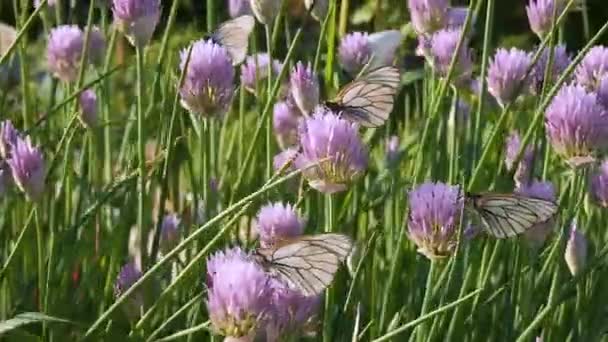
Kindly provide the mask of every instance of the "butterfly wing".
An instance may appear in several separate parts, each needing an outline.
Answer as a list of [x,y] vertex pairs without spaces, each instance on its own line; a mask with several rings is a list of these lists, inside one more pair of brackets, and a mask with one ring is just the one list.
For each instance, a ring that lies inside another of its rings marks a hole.
[[370,45],[370,50],[374,52],[369,68],[374,69],[380,66],[390,64],[392,59],[395,55],[395,52],[399,47],[403,38],[400,31],[396,30],[388,30],[370,34],[368,37],[368,41]]
[[545,222],[552,218],[556,215],[558,207],[554,202],[536,198],[529,197],[517,194],[482,194],[480,195],[473,195],[471,199],[473,208],[479,215],[487,231],[492,235],[498,238],[506,238],[521,234],[537,224]]
[[8,50],[10,46],[15,40],[17,36],[17,31],[12,27],[6,24],[0,23],[0,56],[4,55]]
[[262,258],[263,264],[268,272],[282,280],[292,287],[297,289],[307,296],[312,296],[321,293],[333,280],[334,276],[340,265],[346,258],[352,249],[353,243],[347,235],[329,233],[307,236],[303,236],[272,248],[258,249],[258,253]]
[[395,96],[399,87],[400,81],[399,69],[391,66],[387,66],[372,70],[353,81],[342,88],[334,100],[325,104],[331,109],[340,112],[350,120],[360,123],[363,127],[379,127],[387,120],[393,108]]
[[249,37],[254,27],[255,23],[253,16],[249,15],[244,15],[222,23],[212,35],[213,40],[224,47],[230,55],[234,65],[237,65],[243,62],[247,54]]

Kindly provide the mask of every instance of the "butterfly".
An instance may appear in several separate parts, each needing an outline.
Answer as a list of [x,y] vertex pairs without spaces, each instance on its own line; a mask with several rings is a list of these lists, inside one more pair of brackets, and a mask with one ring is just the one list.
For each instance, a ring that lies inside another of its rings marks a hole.
[[247,54],[248,46],[249,36],[253,30],[255,23],[253,16],[249,15],[243,15],[220,24],[216,31],[211,34],[210,39],[214,42],[224,47],[232,59],[233,65],[237,65],[243,62]]
[[390,64],[395,55],[395,51],[400,47],[403,37],[400,31],[396,30],[387,30],[369,34],[367,39],[371,50],[373,53],[368,68],[373,69]]
[[300,290],[305,296],[312,296],[320,294],[326,287],[330,285],[340,265],[349,255],[353,247],[353,241],[346,235],[334,233],[321,234],[304,236],[284,240],[269,248],[258,248],[255,253],[256,259],[269,274],[285,282],[291,287]]
[[384,124],[392,111],[394,103],[394,98],[398,90],[400,83],[400,77],[399,70],[392,66],[385,66],[366,72],[362,75],[342,88],[340,90],[334,99],[324,103],[325,107],[333,111],[339,112],[349,120],[360,123],[363,127],[378,127]]
[[557,204],[551,201],[526,196],[514,193],[506,194],[484,193],[482,194],[467,194],[465,202],[469,208],[478,214],[488,233],[498,238],[505,238],[514,236],[524,232],[536,225],[548,221],[556,215],[558,210]]

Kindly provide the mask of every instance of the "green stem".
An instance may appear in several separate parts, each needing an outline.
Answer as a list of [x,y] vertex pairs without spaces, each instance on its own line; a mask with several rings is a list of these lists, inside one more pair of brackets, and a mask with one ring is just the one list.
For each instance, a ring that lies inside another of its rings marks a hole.
[[[435,272],[436,266],[436,261],[431,260],[426,282],[425,290],[425,294],[423,300],[421,311],[419,317],[421,317],[428,313],[430,305],[433,283],[433,277]],[[423,342],[428,333],[428,324],[423,323],[415,330],[416,340],[419,342]]]
[[146,261],[147,245],[146,240],[145,217],[146,170],[145,167],[146,158],[145,153],[145,127],[143,107],[144,85],[144,77],[143,73],[144,63],[144,47],[136,46],[136,57],[137,97],[137,103],[136,107],[137,119],[137,135],[138,169],[139,173],[138,184],[138,199],[137,224],[140,241],[141,255],[141,265],[147,265]]

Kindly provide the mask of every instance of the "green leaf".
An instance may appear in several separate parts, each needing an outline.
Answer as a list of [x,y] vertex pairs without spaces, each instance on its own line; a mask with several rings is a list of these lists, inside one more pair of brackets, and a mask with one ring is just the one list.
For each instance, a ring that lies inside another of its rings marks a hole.
[[25,313],[19,314],[13,318],[0,322],[0,335],[2,335],[13,330],[29,324],[35,323],[50,322],[62,323],[77,324],[69,320],[64,319],[50,316],[40,313],[36,312],[27,312]]

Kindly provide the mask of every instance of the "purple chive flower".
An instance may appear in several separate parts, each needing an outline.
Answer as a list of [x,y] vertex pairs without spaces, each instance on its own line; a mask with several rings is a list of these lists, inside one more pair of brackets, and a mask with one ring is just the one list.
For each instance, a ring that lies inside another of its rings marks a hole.
[[177,214],[168,214],[164,216],[161,225],[160,248],[164,253],[168,252],[176,246],[180,238],[180,227],[181,221]]
[[528,145],[525,150],[520,162],[516,167],[515,160],[521,146],[520,134],[514,131],[509,136],[506,141],[505,165],[508,171],[516,170],[514,177],[515,181],[518,186],[521,184],[526,184],[530,179],[532,171],[534,159],[534,148],[532,145]]
[[397,167],[399,162],[401,158],[400,143],[399,137],[396,135],[392,135],[388,140],[386,144],[385,151],[385,161],[388,168],[392,168]]
[[[206,117],[220,117],[225,114],[232,100],[234,92],[234,71],[231,59],[226,50],[221,46],[209,40],[199,40],[192,45],[191,51],[184,82],[180,90],[181,102],[183,107],[194,113],[200,114]],[[180,55],[181,59],[180,70],[185,68],[188,57],[189,49],[183,49]]]
[[[564,45],[557,45],[554,49],[552,58],[549,84],[556,82],[570,64],[571,62],[571,58]],[[532,73],[532,83],[533,88],[536,92],[540,92],[543,86],[546,69],[549,62],[550,48],[545,48],[533,68]]]
[[7,120],[0,122],[0,157],[3,159],[8,159],[10,156],[13,147],[16,143],[19,138],[19,133],[14,127],[10,120]]
[[[533,181],[528,184],[522,185],[517,188],[514,192],[530,197],[552,201],[556,201],[556,192],[552,182],[545,182]],[[555,219],[550,219],[549,221],[543,222],[536,225],[525,231],[523,235],[525,239],[529,244],[529,245],[535,249],[541,248],[547,238],[553,230],[555,226]]]
[[[468,7],[449,7],[447,14],[447,28],[460,29],[464,26],[468,12]],[[476,20],[475,15],[471,21],[471,26],[475,25]]]
[[[533,32],[541,39],[550,31],[554,23],[560,15],[564,8],[565,1],[560,0],[530,0],[528,6],[526,6],[526,10],[530,26]],[[557,8],[555,7],[557,1]]]
[[595,93],[588,93],[581,85],[569,85],[562,88],[554,98],[545,113],[545,126],[549,139],[557,153],[564,156],[574,167],[591,160],[594,151],[602,149],[606,146],[608,134],[608,114],[598,101]]
[[353,32],[344,36],[341,40],[338,53],[338,57],[340,64],[344,70],[353,75],[356,75],[369,61],[372,56],[373,52],[368,39],[368,34],[364,32]]
[[[57,0],[48,0],[47,3],[47,8],[51,8],[55,6],[57,2]],[[39,8],[42,1],[43,0],[34,0],[34,6],[36,9]]]
[[262,247],[271,247],[277,242],[283,239],[298,236],[302,234],[304,229],[304,220],[298,214],[295,208],[289,204],[284,204],[280,203],[269,204],[261,208],[257,215],[257,227],[260,239],[260,243]]
[[87,127],[91,128],[96,126],[98,121],[97,108],[97,96],[95,92],[91,89],[87,89],[80,94],[79,99],[79,103],[81,110],[80,114],[80,118],[83,124]]
[[19,138],[13,146],[10,159],[7,161],[11,169],[11,171],[15,183],[26,195],[31,201],[37,201],[43,193],[45,184],[45,167],[42,153],[38,148],[33,146],[29,136],[24,139]]
[[284,148],[297,144],[297,133],[298,123],[301,116],[298,109],[287,101],[278,102],[274,105],[273,116],[273,128],[280,146]]
[[250,5],[253,12],[255,16],[260,23],[264,25],[270,25],[278,14],[281,4],[281,0],[250,0]]
[[508,50],[500,48],[496,53],[490,63],[488,70],[487,82],[488,84],[488,92],[493,95],[499,104],[503,107],[517,98],[519,94],[527,90],[528,80],[526,73],[531,64],[531,57],[529,53],[515,48]]
[[599,102],[604,106],[604,108],[608,110],[608,75],[607,75],[603,77],[602,77],[596,90],[596,94]]
[[440,29],[444,28],[448,20],[448,0],[408,0],[408,4],[412,25],[418,34],[431,34]]
[[593,201],[598,205],[605,208],[608,208],[608,160],[605,160],[600,166],[598,170],[594,173],[591,179],[589,192]]
[[0,198],[4,195],[10,186],[12,182],[12,177],[9,166],[6,162],[0,162]]
[[[431,38],[430,51],[430,56],[434,68],[441,77],[446,77],[453,57],[456,52],[456,48],[462,32],[460,29],[447,29],[436,32]],[[467,46],[469,42],[465,39],[458,54],[452,79],[456,84],[464,84],[471,79],[472,67],[472,60],[470,52]]]
[[47,57],[48,67],[55,76],[63,81],[67,82],[76,80],[80,67],[81,56],[84,44],[84,38],[82,30],[78,26],[72,25],[63,25],[51,30],[49,37],[47,48]]
[[271,306],[269,312],[269,317],[266,328],[267,341],[281,341],[288,340],[288,337],[294,338],[298,336],[303,328],[314,319],[321,302],[321,296],[306,297],[299,292],[290,288],[285,284],[273,278],[270,283],[272,289]]
[[408,237],[418,246],[418,252],[433,260],[447,257],[453,252],[456,245],[458,230],[463,204],[460,187],[447,185],[442,183],[435,183],[429,182],[421,185],[409,192],[410,215],[408,221]]
[[228,12],[230,16],[230,17],[235,18],[244,15],[248,15],[253,13],[251,9],[250,3],[249,0],[227,0],[228,4]]
[[281,170],[287,163],[291,162],[291,165],[287,166],[286,172],[295,171],[294,165],[295,159],[299,151],[295,148],[287,148],[274,156],[273,161],[273,168],[275,172]]
[[148,44],[151,39],[160,18],[160,0],[113,0],[113,4],[112,8],[114,16],[115,23],[120,31],[122,31],[131,44],[138,47],[142,47]]
[[368,152],[358,135],[358,125],[341,118],[329,110],[322,108],[318,108],[311,118],[304,120],[299,127],[299,138],[302,149],[296,160],[296,167],[302,170],[303,176],[308,179],[310,186],[321,192],[329,194],[346,190],[348,186],[364,174],[368,163]]
[[[137,282],[143,275],[140,268],[137,266],[135,262],[129,262],[122,267],[118,275],[114,285],[114,294],[116,298],[120,297],[123,294]],[[128,298],[126,302],[124,302],[123,308],[128,318],[133,320],[139,317],[143,310],[144,302],[144,297],[143,292],[138,289],[135,293]]]
[[564,256],[566,263],[572,275],[575,276],[581,271],[583,270],[586,264],[588,244],[586,237],[578,230],[576,222],[572,222],[571,229],[567,243]]
[[588,90],[595,90],[598,86],[601,80],[608,72],[608,48],[601,46],[595,46],[589,50],[575,70],[575,76],[576,82],[584,87]]
[[270,298],[272,294],[272,290],[269,284],[270,279],[259,264],[254,261],[252,257],[237,247],[224,252],[220,251],[210,257],[207,261],[207,281],[208,293],[207,306],[211,322],[215,330],[220,334],[231,337],[253,337],[259,329],[263,327],[270,304]]
[[[259,53],[255,55],[247,57],[244,64],[241,67],[241,83],[248,90],[257,95],[257,87],[258,81],[263,90],[266,85],[265,79],[268,77],[268,65],[270,61],[270,56],[266,53]],[[276,77],[280,72],[282,68],[282,63],[275,59],[272,62],[272,67],[273,77]]]
[[314,110],[319,103],[319,83],[316,75],[313,71],[309,62],[306,66],[299,61],[292,70],[290,77],[290,86],[291,94],[295,103],[303,114],[307,115]]

